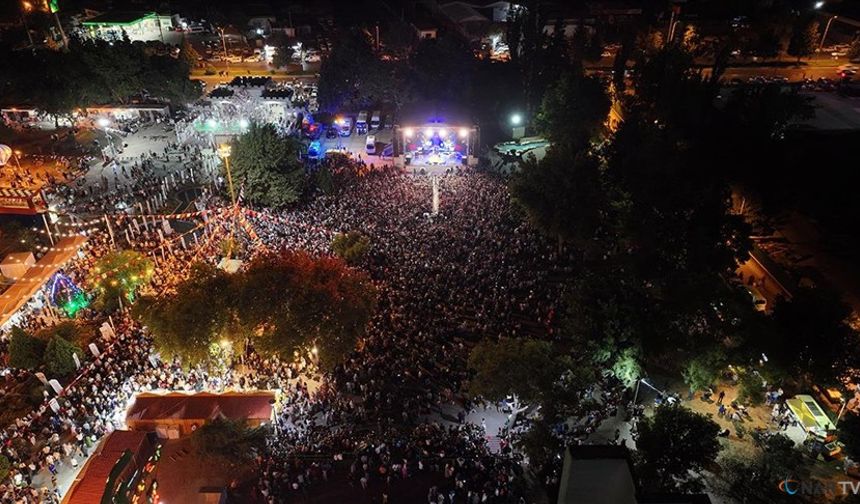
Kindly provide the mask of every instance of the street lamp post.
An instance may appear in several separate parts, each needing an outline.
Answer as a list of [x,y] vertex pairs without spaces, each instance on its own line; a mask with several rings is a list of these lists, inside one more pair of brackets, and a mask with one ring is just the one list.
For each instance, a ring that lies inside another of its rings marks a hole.
[[227,49],[225,36],[223,26],[219,30],[221,34],[222,44],[223,49],[224,53],[225,62],[227,70],[228,76],[230,71],[229,61],[229,57]]
[[[96,122],[99,127],[105,132],[107,142],[110,148],[110,152],[113,158],[116,158],[116,149],[110,134],[109,128],[110,120],[104,117],[100,117]],[[103,153],[104,156],[104,150]]]
[[826,27],[823,34],[820,42],[819,49],[820,50],[823,48],[825,41],[831,25],[834,20],[838,18],[838,16],[834,15],[835,16],[831,16],[826,25]]
[[22,153],[18,150],[14,150],[13,153],[17,167],[19,171],[23,171],[20,164],[19,157]]
[[32,4],[26,0],[21,3],[22,8],[21,17],[22,22],[28,37],[30,48],[33,48],[34,46],[33,38],[28,25],[26,19],[27,14],[32,10]]
[[514,139],[518,139],[522,138],[525,134],[525,127],[523,124],[523,116],[519,113],[513,113],[510,117],[510,123],[512,127],[512,135]]
[[223,144],[219,146],[218,153],[224,160],[232,206],[232,220],[230,240],[228,250],[227,258],[230,259],[232,255],[234,235],[235,231],[238,207],[235,195],[229,159],[231,154],[231,146],[227,144]]

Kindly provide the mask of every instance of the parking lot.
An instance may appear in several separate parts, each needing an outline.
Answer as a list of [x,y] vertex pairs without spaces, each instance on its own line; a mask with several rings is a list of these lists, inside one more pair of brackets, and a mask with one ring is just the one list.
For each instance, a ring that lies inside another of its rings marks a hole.
[[[335,136],[327,131],[333,126],[323,126],[323,131],[317,140],[320,145],[322,153],[332,150],[344,151],[346,153],[369,162],[374,162],[381,159],[383,151],[392,141],[392,130],[383,128],[368,131],[366,134],[359,134],[354,126],[351,129],[349,136],[343,136],[339,135]],[[375,145],[376,153],[371,155],[367,153],[367,147],[366,143],[369,135],[375,137]]]

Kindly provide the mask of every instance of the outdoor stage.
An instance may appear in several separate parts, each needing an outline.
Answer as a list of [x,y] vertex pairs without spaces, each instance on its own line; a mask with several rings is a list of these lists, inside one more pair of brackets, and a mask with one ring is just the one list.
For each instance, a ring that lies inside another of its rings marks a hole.
[[443,173],[476,164],[477,158],[472,154],[479,142],[479,131],[473,120],[464,113],[447,109],[436,103],[415,105],[402,114],[399,122],[395,124],[393,137],[395,164],[409,170],[427,173]]

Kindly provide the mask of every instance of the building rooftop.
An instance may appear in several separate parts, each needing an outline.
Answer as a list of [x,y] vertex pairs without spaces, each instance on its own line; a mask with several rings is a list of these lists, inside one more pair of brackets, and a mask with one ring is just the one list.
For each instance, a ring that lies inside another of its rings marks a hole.
[[132,11],[110,11],[84,21],[83,25],[128,25],[133,24],[147,18],[156,16],[156,12]]
[[63,504],[90,504],[102,501],[106,487],[106,483],[111,472],[124,453],[128,450],[134,455],[140,454],[152,447],[151,436],[145,432],[121,431],[114,431],[104,439],[76,478],[63,501]]
[[148,421],[164,419],[199,420],[211,420],[221,417],[233,420],[250,419],[269,420],[272,415],[274,392],[257,392],[255,393],[229,393],[221,394],[201,393],[195,394],[173,393],[163,395],[159,394],[139,394],[125,416],[128,421]]

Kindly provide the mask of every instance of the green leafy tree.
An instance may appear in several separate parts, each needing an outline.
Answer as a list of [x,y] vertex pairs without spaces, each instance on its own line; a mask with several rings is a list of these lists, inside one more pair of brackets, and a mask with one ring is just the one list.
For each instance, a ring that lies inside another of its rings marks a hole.
[[366,236],[356,231],[351,231],[347,233],[339,233],[332,239],[332,249],[335,254],[351,265],[360,264],[370,249],[370,239]]
[[803,58],[808,57],[813,54],[819,43],[820,39],[818,24],[817,20],[806,20],[798,23],[795,28],[790,40],[787,51],[789,55],[796,57],[798,62]]
[[[220,343],[222,336],[230,325],[233,315],[231,311],[230,300],[233,291],[232,280],[227,273],[210,265],[199,263],[193,265],[188,279],[178,284],[175,292],[169,295],[157,298],[142,298],[135,308],[135,312],[149,329],[153,335],[155,348],[165,357],[179,357],[184,366],[191,367],[208,361],[212,346]],[[242,339],[238,335],[234,334],[234,339]]]
[[89,281],[91,287],[96,293],[96,307],[109,311],[116,309],[122,301],[126,305],[133,301],[138,288],[148,283],[154,271],[153,262],[143,254],[132,250],[122,250],[108,253],[97,261],[91,271]]
[[209,266],[195,265],[189,278],[177,285],[174,293],[157,299],[145,298],[135,307],[135,314],[152,332],[157,349],[167,355],[180,357],[185,366],[208,362],[217,346],[243,344],[248,337],[254,340],[257,350],[265,354],[287,356],[315,349],[321,365],[329,369],[354,349],[358,338],[363,334],[376,303],[376,291],[367,275],[347,267],[343,260],[332,257],[316,258],[304,252],[287,251],[282,253],[263,256],[251,262],[246,270],[230,275]]
[[73,373],[76,369],[73,354],[78,354],[79,357],[83,355],[81,349],[76,345],[59,336],[54,335],[48,342],[43,357],[46,370],[53,375],[65,377]]
[[190,42],[187,37],[184,37],[180,48],[179,59],[189,70],[198,66],[199,62],[201,58],[200,55]]
[[47,341],[54,337],[59,337],[68,342],[81,346],[88,343],[88,339],[87,330],[82,326],[71,320],[67,320],[53,326],[47,327],[41,330],[37,334],[37,338]]
[[247,333],[259,335],[259,347],[265,352],[281,355],[292,355],[294,351],[316,348],[322,367],[333,366],[354,349],[358,338],[363,334],[376,304],[376,291],[367,274],[348,268],[343,260],[333,257],[315,258],[304,252],[287,251],[280,254],[264,256],[250,264],[242,279],[235,298],[237,316]]
[[860,416],[848,410],[844,414],[838,425],[838,440],[844,444],[847,452],[852,458],[856,458],[860,457]]
[[801,451],[796,448],[793,441],[784,435],[778,434],[766,439],[761,450],[753,453],[736,452],[720,459],[720,476],[714,479],[713,490],[718,494],[741,501],[756,502],[788,503],[792,501],[809,502],[802,496],[790,497],[780,491],[775,483],[789,477],[800,480],[805,480],[809,472],[803,458]]
[[370,107],[386,101],[400,103],[400,98],[403,94],[404,81],[403,76],[398,70],[401,66],[398,62],[380,60],[375,54],[370,40],[365,32],[355,29],[345,31],[336,41],[330,53],[321,63],[318,91],[318,97],[321,109],[330,113],[335,113],[345,109],[354,109]]
[[12,330],[9,345],[9,365],[14,368],[33,370],[37,368],[41,363],[45,350],[45,342],[29,334],[16,325]]
[[857,349],[857,333],[846,322],[852,311],[837,293],[823,288],[801,288],[796,291],[790,301],[781,301],[775,305],[772,317],[775,324],[773,330],[762,333],[759,342],[762,351],[772,358],[779,366],[824,385],[836,383],[845,372],[856,367],[855,356]]
[[234,141],[230,161],[230,166],[234,183],[238,192],[240,186],[244,187],[245,197],[255,203],[271,207],[280,208],[297,201],[303,191],[304,170],[299,158],[300,144],[296,139],[281,138],[273,125],[252,123],[247,131]]
[[631,346],[616,354],[613,362],[610,368],[611,374],[627,387],[630,387],[643,376],[641,350],[637,347]]
[[219,457],[233,464],[240,464],[249,462],[262,452],[265,447],[266,439],[266,432],[264,428],[249,429],[243,420],[231,420],[224,418],[217,418],[201,426],[192,434],[191,439],[192,446],[200,453],[211,456]]
[[765,398],[765,393],[762,378],[751,371],[745,371],[740,377],[738,398],[742,403],[754,406],[762,404]]
[[688,361],[683,371],[683,377],[685,382],[689,387],[691,392],[698,390],[703,390],[709,387],[715,383],[719,377],[721,370],[726,366],[726,358],[725,353],[721,348],[716,348],[696,355]]
[[653,416],[643,418],[639,425],[639,436],[636,442],[637,454],[640,458],[637,474],[643,489],[654,492],[700,491],[703,484],[690,472],[699,474],[716,460],[720,450],[720,446],[717,436],[721,428],[712,420],[679,405],[664,405],[657,408]]
[[538,402],[548,394],[555,381],[559,380],[568,363],[565,358],[561,357],[549,342],[531,339],[513,338],[503,338],[498,341],[482,341],[471,350],[469,357],[469,367],[475,371],[475,375],[470,384],[470,392],[495,401],[503,399],[513,393],[526,402]]
[[570,147],[575,151],[581,149],[588,141],[599,133],[610,109],[610,101],[603,83],[595,77],[588,77],[579,72],[568,71],[549,88],[544,96],[536,121],[537,130],[557,147]]
[[562,146],[553,146],[543,159],[538,161],[532,156],[522,162],[520,171],[515,174],[510,183],[512,199],[523,210],[530,221],[545,234],[562,242],[572,242],[584,249],[590,249],[599,244],[595,240],[609,210],[609,202],[603,186],[599,159],[587,151],[575,153]]

